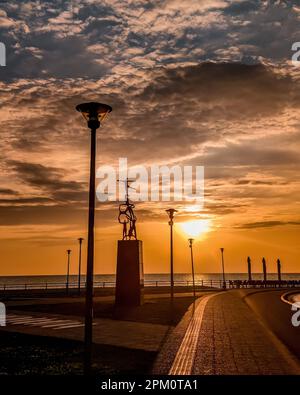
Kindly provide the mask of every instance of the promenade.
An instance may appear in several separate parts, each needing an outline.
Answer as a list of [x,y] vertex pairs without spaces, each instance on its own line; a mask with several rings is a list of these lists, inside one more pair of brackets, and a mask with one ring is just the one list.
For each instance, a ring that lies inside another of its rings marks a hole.
[[[132,317],[114,319],[94,317],[94,344],[115,346],[134,351],[134,350],[157,354],[152,373],[157,374],[184,375],[279,375],[300,374],[297,343],[299,328],[292,328],[290,306],[282,302],[280,297],[286,290],[250,290],[204,291],[197,294],[198,298],[190,306],[177,325],[162,321],[163,310],[157,311],[166,302],[169,294],[144,295],[146,304],[140,310],[152,308],[141,316],[135,315],[135,321]],[[8,302],[7,326],[1,328],[0,332],[14,332],[48,338],[59,338],[82,342],[84,326],[83,317],[72,313],[77,311],[74,305],[79,303],[77,298],[46,298],[41,300],[19,300]],[[95,297],[96,306],[113,303],[113,296]],[[176,301],[188,297],[187,292],[175,295]],[[147,320],[150,313],[152,323]],[[157,314],[157,319],[153,319],[153,314]],[[272,330],[265,323],[270,323]]]
[[300,374],[300,366],[299,361],[263,323],[243,299],[238,291],[229,291],[198,299],[193,310],[191,308],[165,344],[156,362],[153,373],[160,374],[230,375],[265,375]]
[[[141,350],[151,352],[158,352],[167,337],[193,300],[190,292],[179,292],[174,294],[176,302],[175,322],[172,322],[171,317],[169,298],[169,293],[158,293],[144,294],[145,305],[122,312],[114,313],[114,295],[95,296],[94,301],[94,320],[93,339],[94,343],[126,348],[133,350]],[[2,331],[9,332],[15,332],[30,335],[59,338],[78,341],[82,342],[84,337],[84,297],[46,297],[38,299],[29,298],[6,301],[7,311],[7,325],[0,328],[0,338]],[[198,295],[207,294],[203,292]]]

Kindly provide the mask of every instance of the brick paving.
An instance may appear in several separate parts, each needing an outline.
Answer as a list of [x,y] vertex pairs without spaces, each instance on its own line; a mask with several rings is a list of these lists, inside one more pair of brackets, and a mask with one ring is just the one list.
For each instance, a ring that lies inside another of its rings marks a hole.
[[257,317],[242,299],[238,295],[233,292],[226,292],[218,295],[209,300],[206,306],[199,334],[198,343],[193,368],[191,373],[197,375],[240,375],[247,374],[252,375],[300,374],[299,362],[288,352],[282,348],[280,344],[260,322]]
[[[286,374],[300,374],[299,361],[289,353],[261,323],[256,315],[236,291],[228,291],[222,293],[218,293],[206,302],[200,327],[195,355],[190,373],[196,375],[228,375],[257,374],[265,375]],[[95,343],[115,345],[135,349],[140,349],[150,351],[157,351],[162,347],[152,373],[161,374],[168,374],[188,328],[202,300],[200,297],[189,309],[181,321],[174,330],[171,326],[100,319],[95,319],[94,339]],[[24,325],[10,325],[0,330],[18,331],[24,333],[49,336],[63,337],[71,339],[82,340],[83,336],[83,327],[76,327],[56,330],[22,324]],[[46,314],[42,317],[66,320],[65,316]],[[29,313],[40,319],[41,313]],[[12,311],[13,315],[23,314],[22,312]],[[77,320],[78,317],[67,316],[71,320]]]
[[[176,369],[176,363],[190,326],[195,329],[195,319],[201,312],[200,304],[205,304],[200,327],[197,327],[198,335],[196,350],[184,350],[193,360],[191,369],[186,370],[186,363],[183,367],[183,374],[204,375],[275,375],[300,374],[300,367],[299,360],[293,355],[286,348],[261,322],[258,317],[246,303],[238,292],[232,291],[217,293],[205,303],[205,297],[197,299],[193,310],[191,307],[182,320],[167,339],[156,360],[153,371],[154,374],[172,374]],[[193,338],[196,333],[192,332]]]

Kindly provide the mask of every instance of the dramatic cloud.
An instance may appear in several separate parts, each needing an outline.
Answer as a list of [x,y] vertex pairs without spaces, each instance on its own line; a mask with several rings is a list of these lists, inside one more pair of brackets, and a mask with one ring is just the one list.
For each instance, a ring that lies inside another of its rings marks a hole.
[[40,164],[28,163],[13,161],[9,162],[17,173],[19,177],[30,185],[49,191],[65,190],[68,191],[79,191],[82,187],[79,183],[72,181],[63,181],[61,178],[63,174],[63,169],[59,169],[51,167],[46,167]]
[[300,221],[266,221],[262,222],[259,222],[249,223],[238,226],[236,227],[242,229],[247,229],[264,228],[280,226],[287,225],[293,225],[298,226],[300,225]]
[[[202,211],[177,201],[180,221],[193,217],[212,219],[212,228],[259,230],[285,225],[285,229],[295,228],[294,213],[299,207],[300,180],[299,175],[300,108],[299,69],[291,65],[292,43],[300,40],[300,12],[295,1],[228,0],[139,0],[135,1],[109,0],[37,1],[14,0],[0,2],[0,26],[1,40],[7,47],[7,67],[0,67],[0,183],[1,226],[11,225],[11,237],[22,238],[22,226],[28,239],[33,225],[54,227],[44,233],[55,242],[58,233],[68,235],[83,225],[86,218],[89,160],[89,133],[81,116],[74,108],[78,103],[92,100],[105,102],[113,106],[113,112],[99,130],[97,164],[117,165],[119,157],[127,157],[129,165],[172,164],[205,166],[205,205]],[[138,204],[141,222],[162,222],[165,204]],[[102,225],[107,229],[116,222],[117,204],[98,205]],[[32,238],[40,238],[39,234],[32,232]]]

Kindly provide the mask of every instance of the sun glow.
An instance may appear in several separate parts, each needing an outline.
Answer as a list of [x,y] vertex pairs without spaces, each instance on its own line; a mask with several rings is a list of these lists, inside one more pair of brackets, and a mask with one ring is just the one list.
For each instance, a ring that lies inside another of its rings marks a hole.
[[183,232],[187,235],[191,237],[198,237],[206,233],[210,230],[210,220],[205,219],[207,220],[196,220],[192,221],[184,222],[178,224]]

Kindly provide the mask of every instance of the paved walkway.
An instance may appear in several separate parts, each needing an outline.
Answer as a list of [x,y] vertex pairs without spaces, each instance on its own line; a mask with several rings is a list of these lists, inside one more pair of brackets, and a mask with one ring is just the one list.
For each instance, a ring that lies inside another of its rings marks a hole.
[[[162,345],[171,327],[164,325],[106,319],[99,319],[94,319],[93,342],[97,344],[104,344],[148,351],[158,351]],[[31,312],[27,314],[16,310],[7,315],[7,327],[0,327],[0,331],[9,331],[42,336],[47,336],[78,340],[82,341],[84,334],[84,324],[82,319],[77,317],[54,314],[35,313]]]
[[269,330],[264,327],[257,317],[237,293],[226,291],[228,292],[206,296],[197,301],[194,312],[190,311],[166,343],[160,354],[153,373],[176,374],[212,375],[235,375],[252,374],[261,375],[284,374],[300,374],[300,368],[299,361],[293,356],[289,352]]
[[85,325],[81,321],[75,320],[60,319],[59,317],[51,317],[27,315],[17,314],[7,314],[6,321],[6,325],[10,327],[14,326],[23,328],[23,326],[45,328],[50,328],[53,330],[68,329],[82,327]]
[[[56,297],[34,298],[34,297],[26,299],[10,300],[5,302],[6,306],[11,307],[35,305],[47,305],[66,304],[70,304],[78,302],[84,302],[86,298],[82,297],[69,297],[63,296],[65,297]],[[154,293],[152,294],[144,294],[144,300],[146,301],[155,299],[166,298],[170,298],[170,293]],[[94,303],[99,302],[114,302],[116,296],[112,295],[106,295],[104,296],[93,296]],[[174,298],[191,297],[193,292],[179,292],[174,294]],[[197,293],[198,295],[204,292],[212,292],[211,290],[207,291],[198,291]]]
[[[34,311],[24,310],[18,310],[18,307],[26,306],[47,305],[70,304],[83,302],[85,298],[71,297],[51,297],[42,299],[30,298],[23,300],[11,300],[6,302],[6,306],[10,309],[7,315],[7,327],[0,327],[0,335],[2,330],[42,336],[46,336],[57,337],[82,341],[84,336],[84,321],[83,317]],[[103,344],[155,352],[159,351],[163,345],[169,333],[173,330],[173,326],[150,323],[94,318],[93,343]],[[168,293],[155,293],[144,295],[147,301],[170,297]],[[114,301],[114,295],[94,297],[94,302],[110,302]],[[187,293],[174,293],[176,298],[191,296],[191,292]]]

